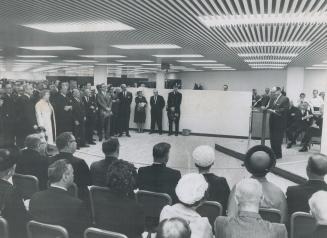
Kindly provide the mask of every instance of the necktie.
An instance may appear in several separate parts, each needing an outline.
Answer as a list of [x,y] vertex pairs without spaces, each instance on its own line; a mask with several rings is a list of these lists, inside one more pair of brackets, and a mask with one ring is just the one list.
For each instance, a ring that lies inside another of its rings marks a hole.
[[154,99],[155,103],[156,104],[157,99],[156,95]]

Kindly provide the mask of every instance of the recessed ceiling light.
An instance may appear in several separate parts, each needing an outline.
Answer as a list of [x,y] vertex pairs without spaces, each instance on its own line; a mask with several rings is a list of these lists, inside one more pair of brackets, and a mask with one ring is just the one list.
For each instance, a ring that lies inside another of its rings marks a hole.
[[198,16],[199,20],[207,27],[219,27],[239,25],[248,25],[271,24],[326,24],[327,20],[326,14],[318,11],[314,13],[305,13],[301,14],[297,13],[275,14],[251,14],[253,15],[248,14],[244,15],[245,14],[235,15],[214,15]]
[[117,62],[126,63],[139,63],[137,62],[142,63],[149,63],[154,61],[148,60],[117,60]]
[[271,63],[269,62],[274,63],[289,63],[293,60],[287,59],[245,59],[244,61],[248,63]]
[[204,66],[202,67],[207,66],[225,66],[225,64],[191,64],[194,66]]
[[135,44],[131,45],[110,45],[113,47],[123,49],[173,49],[180,48],[182,47],[172,44]]
[[14,60],[17,62],[32,63],[40,63],[49,62],[46,60]]
[[172,55],[174,54],[169,55],[165,55],[161,54],[163,55],[153,55],[154,57],[163,58],[199,58],[204,57],[203,55],[195,54],[180,54]]
[[148,64],[142,64],[140,65],[149,66],[161,66],[161,64],[155,64],[157,63],[151,64],[152,63]]
[[22,58],[55,58],[59,56],[47,55],[17,55],[17,57]]
[[127,56],[117,55],[79,55],[80,57],[93,58],[124,58]]
[[123,23],[116,21],[100,21],[98,22],[76,22],[54,23],[49,23],[29,24],[23,25],[23,26],[39,30],[44,31],[55,33],[74,32],[91,32],[112,31],[119,31],[134,30],[134,28],[127,25]]
[[23,47],[19,47],[19,48],[31,50],[42,51],[53,51],[70,50],[83,50],[80,48],[69,46],[21,46]]
[[286,41],[282,42],[283,41],[279,42],[228,42],[226,43],[228,47],[234,48],[238,48],[257,47],[306,47],[310,45],[311,43],[312,42],[302,41]]
[[95,63],[99,61],[89,60],[63,60],[64,62],[79,63]]
[[176,60],[177,62],[184,63],[214,63],[217,61],[213,60]]
[[243,57],[270,57],[268,56],[277,57],[295,57],[299,55],[296,53],[241,53],[239,54],[238,55],[238,56]]

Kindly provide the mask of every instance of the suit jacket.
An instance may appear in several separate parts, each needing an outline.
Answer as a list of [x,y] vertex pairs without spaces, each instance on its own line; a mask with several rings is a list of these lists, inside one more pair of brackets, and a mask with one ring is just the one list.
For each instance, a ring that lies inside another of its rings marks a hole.
[[93,116],[96,112],[97,108],[97,104],[94,98],[92,97],[83,96],[82,99],[82,104],[83,102],[85,112],[87,117]]
[[263,95],[262,96],[261,105],[263,106],[267,106],[269,102],[270,98],[270,96],[266,94],[265,94]]
[[159,96],[158,94],[157,99],[155,103],[154,96],[151,96],[150,100],[151,110],[152,113],[157,113],[162,112],[162,111],[165,106],[165,102],[164,98],[160,95]]
[[93,185],[104,187],[107,186],[106,181],[106,176],[108,168],[112,163],[114,161],[118,159],[114,157],[106,157],[105,159],[98,161],[93,162],[90,167],[90,171],[92,179]]
[[16,105],[17,111],[16,118],[17,116],[17,127],[19,128],[18,133],[20,132],[24,135],[28,135],[31,134],[35,132],[34,126],[37,126],[36,116],[35,109],[35,105],[31,98],[25,95],[23,95],[18,98]]
[[322,190],[327,191],[327,185],[324,181],[316,180],[309,180],[305,183],[300,185],[295,186],[291,186],[287,188],[286,197],[287,195],[288,211],[289,215],[293,214],[295,212],[300,211],[305,212],[309,212],[310,210],[308,203],[309,198],[316,192],[320,190]]
[[300,120],[301,120],[301,112],[298,107],[293,106],[288,110],[287,115],[287,127],[291,126],[291,125]]
[[[66,111],[64,109],[65,106],[70,106],[72,105],[72,101],[71,98],[70,98],[66,96],[66,97],[59,93],[55,98],[54,104],[53,105],[55,112],[56,117],[57,129],[59,132],[68,131],[72,131],[73,119],[73,117],[72,110]],[[57,135],[59,135],[58,132]]]
[[72,111],[73,121],[77,121],[81,123],[81,122],[85,121],[84,119],[86,116],[86,114],[84,106],[82,103],[82,101],[73,97],[72,102]]
[[87,201],[89,197],[88,186],[92,185],[92,182],[89,168],[85,161],[82,159],[73,156],[72,154],[68,153],[60,152],[60,153],[53,157],[52,163],[58,160],[62,159],[66,159],[72,166],[74,170],[74,181],[76,184],[78,188],[78,194],[79,198],[80,198]]
[[3,99],[3,104],[0,108],[0,113],[1,113],[0,117],[1,123],[1,131],[0,135],[1,139],[0,144],[1,147],[10,146],[14,144],[14,131],[17,113],[15,111],[16,106],[12,97],[6,94]]
[[181,177],[181,173],[177,170],[169,168],[164,164],[153,164],[149,166],[139,168],[138,173],[137,181],[139,189],[146,190],[154,192],[167,193],[172,199],[175,204],[178,200],[175,191],[176,186],[178,182]]
[[104,111],[105,113],[107,110],[107,108],[111,108],[111,98],[108,94],[104,95],[100,90],[99,92],[96,96],[96,100],[98,105],[99,111],[102,112]]
[[130,106],[132,102],[133,96],[131,92],[126,91],[126,96],[124,96],[123,92],[121,92],[118,94],[119,104],[119,112],[124,114],[125,113],[130,113]]
[[66,191],[63,189],[54,187],[50,187],[50,188],[44,191],[38,192],[33,195],[31,199],[29,204],[30,212],[34,220],[41,222],[55,225],[59,225],[65,227],[69,233],[70,237],[82,237],[83,232],[87,228],[90,223],[90,216],[83,203],[81,200],[72,196]]
[[143,209],[134,199],[129,198],[118,195],[112,192],[107,193],[105,199],[100,200],[95,202],[99,205],[97,206],[104,207],[101,214],[101,218],[97,223],[97,227],[108,230],[125,234],[129,238],[134,238],[141,237],[141,235],[144,231],[145,223],[145,217]]
[[170,92],[168,95],[168,102],[167,100],[168,109],[172,108],[170,107],[175,107],[175,112],[179,113],[180,111],[180,107],[182,100],[182,94],[179,92]]
[[223,238],[239,238],[243,237],[254,238],[254,237],[259,238],[287,238],[287,231],[285,225],[275,223],[271,223],[262,219],[258,213],[246,212],[240,212],[239,215],[232,217],[228,217],[220,216],[216,218],[215,225],[215,233],[216,237]]
[[23,199],[15,187],[8,182],[0,179],[0,207],[4,208],[0,214],[7,220],[9,227],[9,231],[11,238],[22,237],[26,237],[26,224],[30,219],[30,218],[24,206]]
[[48,162],[47,158],[43,157],[42,157],[40,153],[34,150],[29,149],[25,149],[21,151],[21,154],[17,162],[16,168],[16,172],[22,174],[28,175],[32,175],[38,178],[40,190],[44,190],[47,188],[48,174]]
[[302,238],[326,238],[327,236],[327,226],[325,225],[318,225],[315,230],[312,234],[303,236]]
[[[287,114],[288,109],[289,111],[289,100],[286,96],[280,95],[279,98],[277,98],[275,97],[270,99],[268,106],[269,109],[273,109],[274,110],[280,115],[279,117],[286,120]],[[276,114],[271,114],[274,115]]]
[[223,177],[219,177],[211,173],[203,174],[205,178],[209,185],[207,201],[216,201],[220,203],[223,207],[223,214],[226,214],[227,204],[230,193],[230,189],[228,184],[225,178]]

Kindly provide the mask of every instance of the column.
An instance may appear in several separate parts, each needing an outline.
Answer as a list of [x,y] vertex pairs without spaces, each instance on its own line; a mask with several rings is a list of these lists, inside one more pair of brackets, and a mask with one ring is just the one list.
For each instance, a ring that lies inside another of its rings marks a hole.
[[287,70],[286,92],[288,98],[295,104],[299,97],[299,95],[302,91],[303,93],[304,83],[304,68],[302,67],[289,67]]
[[156,73],[156,89],[165,89],[165,82],[166,76],[166,72],[162,71],[160,71]]
[[98,85],[103,83],[107,84],[107,66],[95,66],[94,69],[94,85]]

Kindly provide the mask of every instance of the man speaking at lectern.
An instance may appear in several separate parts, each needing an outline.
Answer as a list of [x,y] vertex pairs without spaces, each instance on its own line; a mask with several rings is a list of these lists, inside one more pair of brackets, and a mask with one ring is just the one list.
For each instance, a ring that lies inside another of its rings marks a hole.
[[267,106],[267,110],[270,114],[269,125],[270,135],[270,139],[271,147],[275,154],[277,159],[282,158],[282,151],[281,147],[286,127],[287,109],[288,111],[290,105],[289,100],[286,96],[283,96],[280,87],[273,87],[271,90],[271,95],[270,100]]

